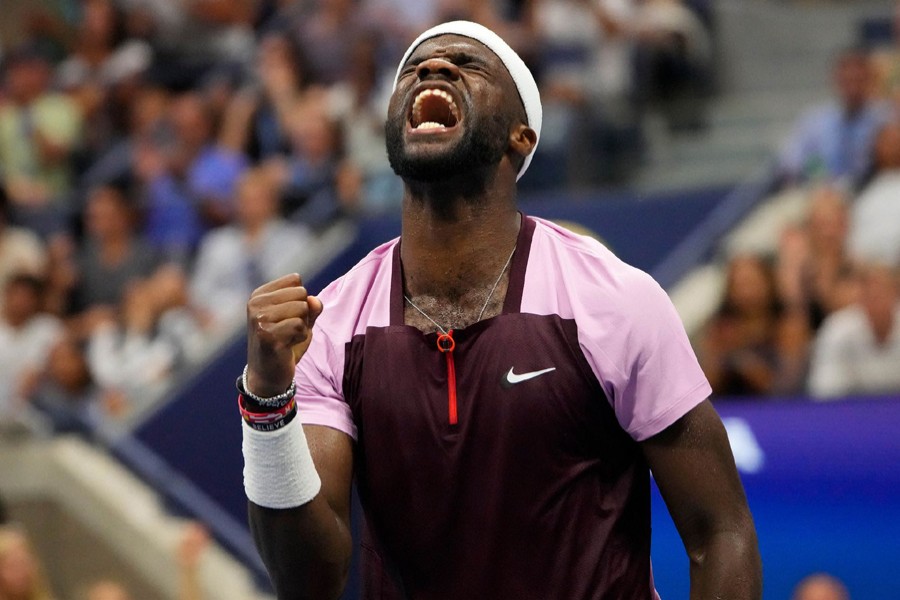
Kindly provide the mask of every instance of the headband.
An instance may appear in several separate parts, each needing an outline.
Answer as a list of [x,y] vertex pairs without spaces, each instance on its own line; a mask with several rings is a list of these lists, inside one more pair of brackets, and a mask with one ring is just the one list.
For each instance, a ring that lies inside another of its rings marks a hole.
[[[428,39],[444,35],[458,35],[476,40],[488,47],[503,63],[515,84],[526,113],[527,125],[534,130],[539,142],[542,122],[542,108],[539,91],[533,75],[518,54],[501,38],[493,31],[477,23],[466,21],[453,21],[438,25],[424,32],[409,46],[400,62],[394,82],[394,90],[404,65],[418,46]],[[530,164],[537,145],[537,140],[534,147],[525,158],[517,176],[517,181],[524,173]]]

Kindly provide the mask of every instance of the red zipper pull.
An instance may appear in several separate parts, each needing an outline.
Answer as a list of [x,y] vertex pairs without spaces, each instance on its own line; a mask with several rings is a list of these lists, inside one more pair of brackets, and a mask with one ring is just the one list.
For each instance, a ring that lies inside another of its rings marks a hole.
[[450,425],[457,425],[458,419],[455,365],[453,355],[453,351],[455,348],[455,341],[452,336],[454,330],[450,329],[447,333],[441,333],[437,339],[437,346],[440,352],[444,353],[447,361],[448,383],[448,416]]

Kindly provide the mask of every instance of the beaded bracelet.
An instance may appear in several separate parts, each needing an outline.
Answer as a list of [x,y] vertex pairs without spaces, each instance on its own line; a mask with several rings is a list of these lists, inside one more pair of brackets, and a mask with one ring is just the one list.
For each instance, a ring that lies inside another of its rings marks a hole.
[[285,392],[276,396],[265,398],[257,396],[248,390],[248,371],[249,365],[245,365],[242,374],[236,383],[239,392],[244,396],[261,407],[267,409],[278,409],[286,405],[294,398],[296,391],[296,384],[293,379]]

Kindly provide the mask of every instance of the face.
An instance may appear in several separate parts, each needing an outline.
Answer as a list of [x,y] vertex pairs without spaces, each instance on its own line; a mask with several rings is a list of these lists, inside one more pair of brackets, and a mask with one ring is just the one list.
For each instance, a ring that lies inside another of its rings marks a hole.
[[524,121],[524,113],[514,82],[500,59],[480,42],[460,36],[444,35],[423,42],[412,54],[403,68],[390,104],[386,129],[388,155],[393,170],[403,178],[420,181],[439,181],[495,167],[502,161],[509,146],[509,137],[513,126]]
[[200,146],[208,140],[210,132],[210,124],[206,106],[201,98],[195,94],[185,94],[177,99],[171,107],[170,116],[172,126],[176,134],[182,142],[190,146]]
[[51,70],[48,64],[39,58],[30,58],[8,66],[5,82],[8,94],[13,101],[23,103],[28,102],[41,94],[48,88],[51,77]]
[[848,221],[847,209],[840,192],[831,188],[821,188],[813,192],[809,215],[809,230],[813,244],[820,249],[838,249],[842,247],[847,233]]
[[868,57],[863,54],[847,54],[839,60],[834,72],[835,83],[840,97],[845,108],[851,111],[861,108],[868,99],[872,84],[872,69]]
[[761,260],[754,256],[738,256],[730,263],[729,272],[728,296],[735,307],[741,310],[750,312],[767,308],[770,304],[773,291],[768,268]]
[[36,575],[36,567],[34,559],[24,539],[15,536],[6,541],[6,546],[0,556],[0,597],[22,597],[32,589]]
[[4,291],[4,315],[8,323],[14,326],[20,326],[40,311],[41,304],[40,291],[31,284],[19,280],[8,282]]
[[130,214],[119,191],[108,187],[101,187],[92,191],[88,199],[85,215],[86,228],[90,235],[96,238],[106,238],[130,231],[131,224],[130,219]]
[[886,266],[873,266],[866,269],[861,279],[861,303],[870,320],[877,324],[889,324],[892,320],[897,300],[896,275]]
[[237,220],[241,223],[248,226],[261,224],[277,216],[279,205],[279,199],[277,190],[269,177],[259,171],[253,171],[244,175],[238,184],[236,201]]
[[105,42],[111,42],[116,25],[114,8],[109,0],[90,0],[84,4],[83,29],[82,35],[92,36]]

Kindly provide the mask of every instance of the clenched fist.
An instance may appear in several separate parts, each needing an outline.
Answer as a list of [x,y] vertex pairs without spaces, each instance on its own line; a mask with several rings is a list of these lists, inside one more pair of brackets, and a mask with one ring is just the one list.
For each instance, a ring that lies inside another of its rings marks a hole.
[[314,296],[308,295],[298,274],[289,274],[261,286],[252,293],[247,306],[248,350],[248,390],[257,396],[270,397],[283,393],[289,386],[292,380],[295,366],[306,351],[311,341],[314,323],[323,310],[323,304]]

